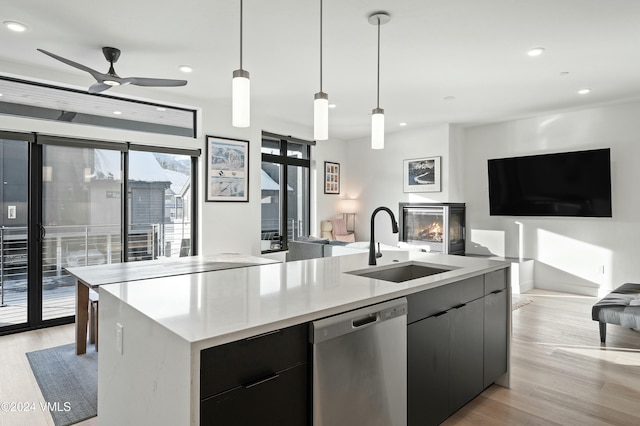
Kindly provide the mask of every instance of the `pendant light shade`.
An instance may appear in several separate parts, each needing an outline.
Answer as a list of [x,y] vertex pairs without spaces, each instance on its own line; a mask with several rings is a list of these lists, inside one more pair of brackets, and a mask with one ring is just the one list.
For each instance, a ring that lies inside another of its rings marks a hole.
[[233,72],[232,91],[232,123],[234,127],[250,127],[250,87],[249,72],[242,69],[238,69]]
[[314,103],[314,140],[328,140],[328,114],[329,110],[328,103],[328,95],[322,91],[315,94]]
[[375,108],[372,112],[371,144],[371,149],[384,149],[384,110],[380,108]]
[[233,72],[232,91],[232,125],[235,127],[250,127],[250,87],[249,72],[242,68],[243,40],[243,0],[240,0],[240,68]]
[[323,0],[320,0],[320,91],[314,95],[314,139],[319,140],[328,140],[328,94],[323,92],[322,88],[323,66],[322,61],[323,57],[322,44],[323,3]]
[[370,23],[377,26],[377,105],[372,112],[371,146],[372,149],[384,149],[384,110],[379,106],[380,84],[380,26],[389,22],[390,18],[389,14],[385,12],[377,12],[369,16],[368,21]]

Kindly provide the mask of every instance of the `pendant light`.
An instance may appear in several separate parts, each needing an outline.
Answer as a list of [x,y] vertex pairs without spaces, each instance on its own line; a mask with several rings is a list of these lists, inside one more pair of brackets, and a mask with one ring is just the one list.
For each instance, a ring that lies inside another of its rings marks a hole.
[[380,26],[386,24],[390,19],[390,15],[385,12],[377,12],[370,15],[368,19],[369,23],[377,26],[378,33],[377,38],[378,51],[377,49],[377,105],[372,111],[372,122],[371,145],[372,149],[384,149],[384,109],[380,108],[379,104],[380,82]]
[[320,0],[320,91],[314,95],[314,139],[319,140],[328,140],[328,95],[322,91],[322,79],[323,75],[322,72],[323,58],[322,43],[323,39],[322,34],[323,4],[323,0]]
[[243,0],[240,0],[240,69],[233,71],[232,94],[232,125],[235,127],[250,127],[250,87],[249,72],[242,68],[243,38]]

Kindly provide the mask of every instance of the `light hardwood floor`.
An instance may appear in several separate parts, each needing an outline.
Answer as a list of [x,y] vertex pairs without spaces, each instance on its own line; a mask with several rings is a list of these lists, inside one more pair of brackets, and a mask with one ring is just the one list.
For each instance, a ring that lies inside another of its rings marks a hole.
[[[596,298],[536,290],[513,298],[527,299],[533,301],[513,312],[512,372],[510,389],[492,386],[446,421],[446,425],[640,425],[640,332],[609,325],[606,345],[600,345],[597,323],[591,320],[591,308]],[[42,397],[24,354],[30,351],[74,342],[74,325],[68,325],[47,329],[0,337],[0,401],[43,402]],[[48,413],[36,412],[32,413],[0,413],[0,426],[27,426],[54,425]],[[98,422],[96,418],[78,424],[82,426],[96,426]]]

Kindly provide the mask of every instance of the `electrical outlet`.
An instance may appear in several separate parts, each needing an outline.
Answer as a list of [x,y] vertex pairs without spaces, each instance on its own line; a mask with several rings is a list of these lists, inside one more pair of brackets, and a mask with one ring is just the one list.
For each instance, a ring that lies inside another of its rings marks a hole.
[[119,354],[123,355],[123,333],[124,327],[122,324],[118,323],[116,325],[116,348]]

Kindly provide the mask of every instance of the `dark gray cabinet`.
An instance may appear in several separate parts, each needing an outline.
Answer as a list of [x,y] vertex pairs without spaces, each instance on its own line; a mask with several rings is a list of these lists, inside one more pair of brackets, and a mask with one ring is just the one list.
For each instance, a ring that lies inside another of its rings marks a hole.
[[453,413],[483,391],[483,331],[483,325],[484,303],[482,299],[477,299],[450,310],[451,319],[450,330],[450,364],[449,375],[450,379],[449,392],[449,412]]
[[507,342],[509,333],[507,320],[509,315],[508,296],[506,286],[506,270],[501,270],[485,275],[485,291],[487,294],[484,298],[484,388],[488,387],[507,371]]
[[308,361],[309,356],[308,325],[303,324],[212,348],[201,351],[200,388],[200,425],[250,425],[261,424],[294,425],[308,424],[310,420],[310,387]]
[[408,402],[408,425],[437,425],[474,398],[506,371],[507,325],[507,305],[506,270],[502,270],[428,290],[408,296]]
[[438,315],[432,316],[413,323],[407,326],[408,356],[408,425],[433,425],[441,423],[449,416],[449,373],[450,341],[449,326],[450,316],[447,311]]

